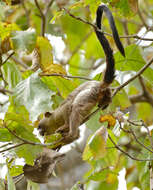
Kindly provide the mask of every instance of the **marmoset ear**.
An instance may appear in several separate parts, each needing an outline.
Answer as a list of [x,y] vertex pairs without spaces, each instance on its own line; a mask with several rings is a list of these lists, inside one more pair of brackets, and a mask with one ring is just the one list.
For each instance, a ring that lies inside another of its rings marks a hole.
[[45,117],[49,117],[53,114],[51,112],[47,112],[43,115],[45,115]]

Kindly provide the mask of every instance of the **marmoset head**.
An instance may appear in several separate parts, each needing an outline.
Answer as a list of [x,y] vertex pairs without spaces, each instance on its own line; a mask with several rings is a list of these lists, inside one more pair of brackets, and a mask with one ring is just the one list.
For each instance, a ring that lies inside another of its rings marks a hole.
[[[47,111],[44,115],[44,117],[39,123],[38,128],[40,135],[44,136],[47,131],[48,133],[48,130],[53,130],[54,132],[54,122],[55,124],[53,117],[52,118],[52,113],[48,112]],[[51,132],[50,132],[51,134],[53,133]]]

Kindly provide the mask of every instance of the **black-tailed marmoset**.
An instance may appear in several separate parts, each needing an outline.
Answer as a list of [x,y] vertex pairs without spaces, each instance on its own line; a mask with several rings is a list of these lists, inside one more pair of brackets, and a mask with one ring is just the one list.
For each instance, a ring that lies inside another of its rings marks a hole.
[[125,56],[124,49],[120,41],[118,33],[115,24],[112,14],[106,5],[103,4],[98,7],[97,11],[96,24],[95,32],[104,50],[106,57],[106,68],[103,80],[99,82],[100,81],[92,81],[86,82],[81,85],[73,91],[69,95],[65,101],[56,109],[51,113],[47,112],[44,117],[39,123],[38,129],[40,130],[40,134],[44,135],[49,135],[59,131],[65,131],[64,140],[66,144],[71,142],[79,137],[79,132],[78,128],[82,123],[87,115],[91,112],[92,108],[96,106],[96,103],[104,109],[111,103],[111,91],[109,87],[113,81],[115,77],[115,63],[113,53],[113,51],[110,46],[108,41],[104,35],[104,33],[100,31],[101,29],[101,22],[103,11],[104,11],[109,21],[110,26],[113,34],[113,37],[118,48],[122,55]]

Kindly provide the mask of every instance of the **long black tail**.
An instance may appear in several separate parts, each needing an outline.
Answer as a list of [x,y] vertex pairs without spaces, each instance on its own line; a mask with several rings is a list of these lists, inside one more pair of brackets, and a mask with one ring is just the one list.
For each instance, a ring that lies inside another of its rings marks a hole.
[[[104,50],[106,57],[106,61],[107,65],[104,77],[104,83],[111,84],[113,81],[115,77],[115,63],[113,53],[113,51],[110,46],[108,41],[102,32],[96,30],[96,34]],[[113,34],[113,37],[117,46],[117,47],[123,56],[125,56],[125,54],[124,49],[119,37],[114,20],[114,19],[111,12],[106,5],[103,4],[99,6],[97,10],[96,24],[98,29],[101,30],[101,21],[103,13],[103,11],[105,12],[107,17],[109,21],[110,26]]]

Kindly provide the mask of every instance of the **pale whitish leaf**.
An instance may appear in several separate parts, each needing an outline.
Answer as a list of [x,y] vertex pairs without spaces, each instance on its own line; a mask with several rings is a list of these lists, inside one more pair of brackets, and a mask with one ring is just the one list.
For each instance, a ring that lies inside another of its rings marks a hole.
[[120,131],[121,133],[120,129],[120,125],[118,121],[116,121],[116,123],[112,131],[113,131],[114,135],[119,137],[120,135]]
[[8,190],[16,190],[15,185],[13,181],[12,176],[11,176],[8,168],[7,178],[8,182]]
[[12,32],[11,36],[11,40],[13,47],[13,49],[22,51],[26,51],[27,50],[28,52],[32,52],[36,44],[36,33],[35,29],[31,28],[27,29],[29,30],[23,31],[18,31]]
[[4,79],[8,82],[9,88],[11,91],[22,79],[21,74],[17,66],[16,65],[16,64],[8,62],[6,63],[2,66],[2,71]]
[[33,121],[35,121],[40,114],[51,110],[53,102],[51,100],[51,96],[55,94],[55,93],[48,88],[40,79],[38,76],[38,74],[39,72],[32,74],[31,76],[24,80],[19,83],[16,87],[14,91],[15,102],[19,105],[24,105],[30,114],[30,119]]

